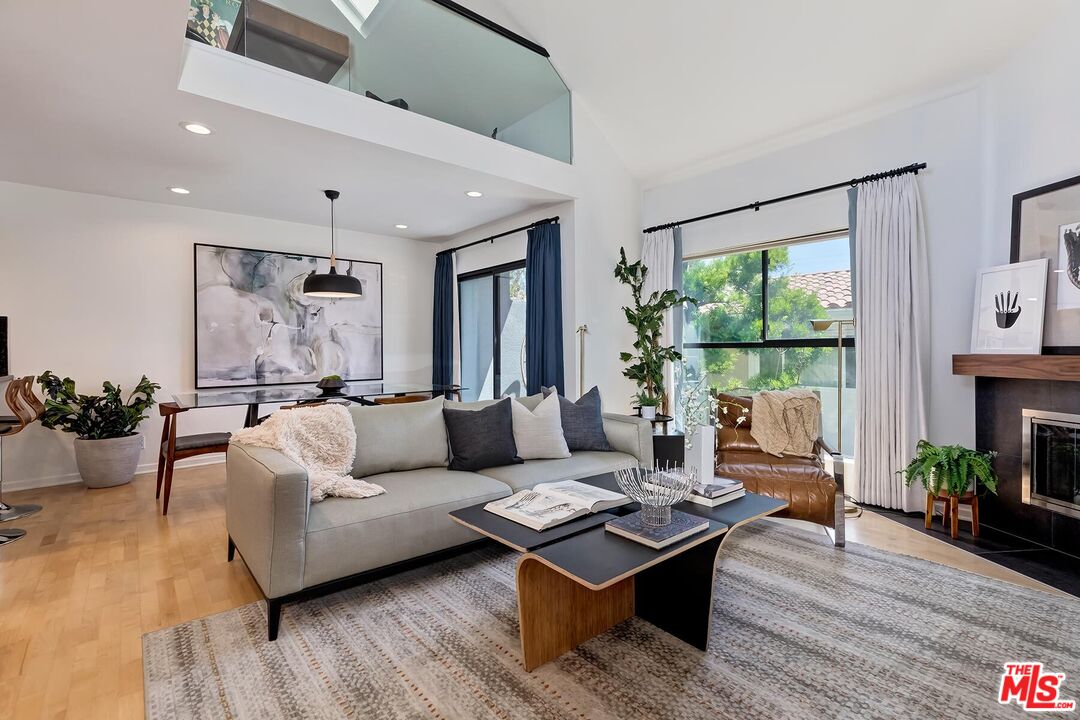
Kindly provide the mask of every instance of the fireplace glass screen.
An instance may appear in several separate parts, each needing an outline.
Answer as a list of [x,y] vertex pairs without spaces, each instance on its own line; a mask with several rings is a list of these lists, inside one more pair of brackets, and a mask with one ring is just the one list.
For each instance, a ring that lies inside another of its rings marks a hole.
[[1041,504],[1052,509],[1080,511],[1080,424],[1033,417],[1030,421],[1030,437],[1029,456],[1030,470],[1026,488],[1033,504]]

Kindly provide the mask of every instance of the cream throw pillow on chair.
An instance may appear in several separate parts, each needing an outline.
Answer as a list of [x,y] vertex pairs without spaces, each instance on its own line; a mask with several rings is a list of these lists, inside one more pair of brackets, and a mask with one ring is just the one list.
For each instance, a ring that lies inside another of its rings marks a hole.
[[552,394],[539,403],[534,411],[530,411],[525,405],[519,402],[511,402],[512,414],[513,434],[519,457],[524,460],[552,458],[565,458],[572,457],[564,437],[561,422],[561,413],[558,395]]

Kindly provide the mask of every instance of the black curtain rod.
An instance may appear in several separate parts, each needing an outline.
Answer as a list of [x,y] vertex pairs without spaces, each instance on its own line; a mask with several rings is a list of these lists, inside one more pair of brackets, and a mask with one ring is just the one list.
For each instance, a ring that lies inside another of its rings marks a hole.
[[504,237],[545,224],[559,222],[559,216],[555,216],[533,222],[524,226],[516,228],[491,236],[487,237],[462,245],[443,250],[436,253],[437,256],[451,253],[477,245],[488,242],[492,242],[497,239]]
[[747,210],[758,211],[762,207],[837,189],[856,186],[868,182],[910,173],[915,174],[927,167],[927,163],[918,163],[887,171],[868,175],[858,178],[788,195],[757,202],[679,221],[662,224],[644,229],[644,234],[710,219]]

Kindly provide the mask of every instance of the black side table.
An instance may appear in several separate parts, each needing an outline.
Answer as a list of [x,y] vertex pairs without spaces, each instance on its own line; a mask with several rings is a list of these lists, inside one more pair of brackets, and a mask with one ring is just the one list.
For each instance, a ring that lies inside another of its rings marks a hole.
[[654,459],[662,468],[666,465],[683,466],[685,462],[685,435],[680,431],[674,431],[669,434],[653,434]]

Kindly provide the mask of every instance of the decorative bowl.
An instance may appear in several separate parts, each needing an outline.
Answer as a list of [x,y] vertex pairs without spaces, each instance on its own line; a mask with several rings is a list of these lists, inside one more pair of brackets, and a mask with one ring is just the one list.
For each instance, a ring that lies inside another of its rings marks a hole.
[[339,396],[343,394],[343,389],[347,384],[340,378],[327,377],[320,380],[316,387],[322,390],[321,395],[325,397],[332,396]]
[[615,470],[616,481],[621,490],[632,499],[641,505],[642,523],[656,527],[665,526],[671,523],[671,507],[676,504],[685,500],[690,494],[697,480],[695,469],[668,465],[661,467],[658,462],[652,469],[635,466]]

